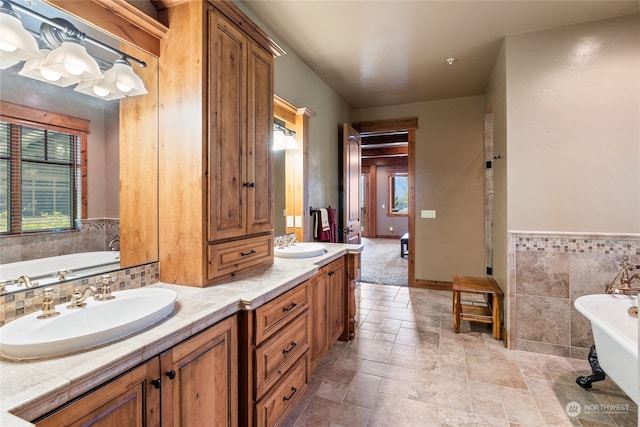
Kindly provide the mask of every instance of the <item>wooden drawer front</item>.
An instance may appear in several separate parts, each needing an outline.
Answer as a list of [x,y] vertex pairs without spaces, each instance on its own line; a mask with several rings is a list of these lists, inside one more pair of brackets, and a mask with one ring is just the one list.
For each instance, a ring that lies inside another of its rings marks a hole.
[[265,392],[286,373],[288,369],[309,347],[309,320],[308,311],[297,318],[255,350],[255,374],[256,400],[260,399]]
[[272,235],[267,235],[225,243],[209,245],[209,259],[208,278],[212,279],[230,274],[244,269],[262,264],[269,264],[273,263],[273,240]]
[[259,344],[272,335],[283,325],[295,317],[299,313],[307,309],[308,305],[308,288],[306,282],[292,289],[284,294],[256,309],[255,312],[256,325],[255,344]]
[[282,424],[291,410],[306,390],[309,382],[309,366],[307,354],[305,354],[269,393],[262,399],[256,403],[256,425],[259,427],[267,427],[278,426]]

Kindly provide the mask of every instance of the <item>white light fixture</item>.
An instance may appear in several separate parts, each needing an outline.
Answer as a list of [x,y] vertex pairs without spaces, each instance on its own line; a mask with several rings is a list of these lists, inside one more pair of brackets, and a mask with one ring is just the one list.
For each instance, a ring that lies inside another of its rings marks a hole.
[[103,76],[99,66],[95,59],[90,56],[79,40],[68,39],[63,42],[61,46],[51,51],[41,65],[44,74],[48,74],[53,78],[56,74],[70,79],[77,78],[81,80],[93,80],[101,78]]
[[75,91],[98,98],[106,100],[111,100],[120,99],[126,96],[119,91],[113,92],[106,88],[101,85],[102,79],[97,79],[95,80],[89,80],[80,82],[74,89]]
[[274,139],[273,148],[274,151],[287,150],[295,150],[299,148],[294,136],[296,132],[285,127],[284,123],[277,119],[274,119],[274,131],[273,135]]
[[22,61],[38,57],[39,53],[37,42],[34,38],[23,26],[19,16],[12,9],[10,4],[3,2],[0,8],[0,69],[6,69]]
[[27,60],[24,65],[19,74],[30,78],[63,87],[78,83],[80,81],[80,77],[76,76],[71,77],[62,75],[56,72],[44,69],[41,66],[43,62],[51,51],[47,49],[40,49],[41,55],[40,57]]
[[145,94],[147,93],[142,80],[133,70],[129,62],[122,56],[120,59],[116,60],[112,68],[111,68],[104,73],[104,78],[99,82],[99,86],[108,90],[114,93],[118,92],[128,96],[133,96]]

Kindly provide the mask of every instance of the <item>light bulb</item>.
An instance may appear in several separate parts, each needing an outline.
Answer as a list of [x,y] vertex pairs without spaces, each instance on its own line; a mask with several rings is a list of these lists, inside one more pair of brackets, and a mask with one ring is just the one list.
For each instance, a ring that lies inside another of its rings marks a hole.
[[116,82],[116,87],[122,92],[127,93],[131,91],[132,89],[132,87],[121,82]]
[[107,96],[110,92],[106,89],[100,86],[96,85],[94,85],[93,88],[93,92],[98,96],[103,97]]
[[41,74],[46,80],[51,81],[57,81],[61,78],[61,74],[58,73],[52,70],[46,69],[40,69]]
[[17,46],[15,45],[4,41],[0,41],[0,50],[4,51],[5,52],[14,52],[17,50]]
[[78,76],[82,74],[84,71],[83,67],[81,66],[76,65],[72,63],[66,63],[65,62],[64,67],[70,74]]

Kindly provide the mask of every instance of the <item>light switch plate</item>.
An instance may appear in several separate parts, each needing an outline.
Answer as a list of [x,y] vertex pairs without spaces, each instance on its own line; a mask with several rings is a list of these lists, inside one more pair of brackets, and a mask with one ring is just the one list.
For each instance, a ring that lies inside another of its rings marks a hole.
[[429,218],[431,219],[436,218],[436,211],[434,210],[421,210],[421,218]]
[[295,216],[295,227],[297,228],[301,228],[302,226],[302,217],[300,216]]
[[292,228],[294,225],[294,217],[292,216],[287,216],[286,219],[286,227]]

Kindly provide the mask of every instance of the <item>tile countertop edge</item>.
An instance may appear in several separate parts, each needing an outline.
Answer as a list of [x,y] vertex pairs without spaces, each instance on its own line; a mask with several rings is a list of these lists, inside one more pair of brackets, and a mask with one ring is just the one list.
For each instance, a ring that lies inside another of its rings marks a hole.
[[[347,254],[356,254],[362,251],[362,244],[327,244],[327,254],[312,259],[300,260],[276,259],[273,266],[285,266],[292,269],[283,280],[283,272],[271,268],[247,275],[231,282],[204,288],[195,288],[159,282],[148,286],[174,289],[178,293],[177,306],[203,304],[203,300],[212,303],[219,293],[225,299],[194,311],[179,308],[159,324],[115,342],[66,356],[32,361],[34,371],[65,372],[65,367],[82,359],[86,360],[86,368],[80,367],[81,373],[65,378],[68,382],[62,386],[53,386],[47,390],[32,394],[29,398],[8,403],[4,402],[6,396],[0,395],[0,424],[4,427],[21,427],[34,425],[23,418],[35,419],[61,406],[56,396],[68,396],[71,400],[124,373],[214,324],[242,310],[252,310],[298,285],[313,276],[319,268]],[[113,358],[98,363],[91,357],[103,353],[106,348],[113,351]],[[13,364],[23,362],[0,359],[0,368],[6,370]],[[257,285],[263,286],[260,292],[254,290]],[[265,281],[271,273],[271,282]]]

